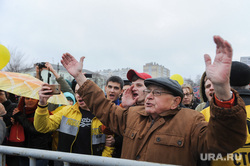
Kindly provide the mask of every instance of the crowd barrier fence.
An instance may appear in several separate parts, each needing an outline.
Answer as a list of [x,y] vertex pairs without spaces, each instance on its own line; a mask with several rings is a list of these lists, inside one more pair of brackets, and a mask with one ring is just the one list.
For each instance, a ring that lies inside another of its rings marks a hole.
[[16,147],[10,146],[0,145],[0,154],[1,166],[5,166],[6,160],[6,155],[12,155],[17,156],[28,157],[29,159],[29,166],[35,166],[36,164],[36,159],[44,159],[62,161],[64,162],[64,166],[70,166],[70,163],[85,164],[99,166],[171,166],[171,165],[155,163],[150,162],[140,161],[131,160],[114,158],[90,155],[77,154],[73,153],[60,152],[56,151],[45,150],[26,148]]

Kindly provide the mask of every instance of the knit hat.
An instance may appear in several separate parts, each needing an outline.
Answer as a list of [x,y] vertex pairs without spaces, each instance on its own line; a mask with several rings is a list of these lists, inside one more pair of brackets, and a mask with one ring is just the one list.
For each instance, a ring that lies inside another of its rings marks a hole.
[[150,78],[145,80],[144,83],[147,88],[150,85],[154,85],[159,86],[163,88],[168,90],[173,93],[174,96],[180,96],[182,100],[183,96],[183,92],[181,87],[179,83],[175,80],[169,79],[171,78],[163,77],[160,77],[156,78]]
[[150,78],[152,78],[152,76],[146,73],[139,73],[136,71],[132,69],[131,69],[127,72],[127,76],[128,80],[132,82],[132,79],[134,75],[136,75],[140,78],[144,80]]
[[241,62],[235,61],[233,61],[232,64],[231,68],[230,81],[230,85],[233,86],[245,86],[249,84],[250,82],[250,67],[246,64]]

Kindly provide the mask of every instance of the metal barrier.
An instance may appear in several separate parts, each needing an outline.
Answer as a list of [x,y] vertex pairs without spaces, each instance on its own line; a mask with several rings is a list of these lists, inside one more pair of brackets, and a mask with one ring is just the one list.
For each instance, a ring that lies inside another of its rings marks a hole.
[[29,157],[29,165],[31,166],[35,166],[36,164],[36,159],[44,159],[62,161],[64,162],[64,166],[69,166],[70,164],[68,163],[86,164],[90,165],[103,166],[124,166],[171,166],[169,165],[156,163],[148,162],[136,161],[132,160],[122,159],[107,157],[88,155],[61,152],[45,150],[34,149],[28,148],[24,148],[8,146],[0,145],[0,158],[1,162],[0,164],[1,166],[5,166],[5,162],[6,155],[12,155],[25,157]]

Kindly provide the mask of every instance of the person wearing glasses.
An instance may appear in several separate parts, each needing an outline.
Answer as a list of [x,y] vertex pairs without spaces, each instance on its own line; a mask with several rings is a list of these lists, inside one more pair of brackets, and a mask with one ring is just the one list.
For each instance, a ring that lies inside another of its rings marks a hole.
[[184,94],[183,98],[182,103],[185,107],[193,109],[195,109],[199,103],[197,101],[195,96],[194,95],[192,86],[189,84],[183,84],[181,85],[183,92],[183,96]]
[[[116,105],[105,98],[104,92],[92,81],[87,79],[82,73],[83,61],[85,57],[82,56],[79,63],[71,54],[67,53],[63,54],[61,62],[66,69],[76,80],[80,87],[78,91],[79,94],[96,117],[101,120],[103,124],[110,128],[114,132],[123,136],[123,145],[121,158],[143,161],[172,164],[181,165],[188,165],[192,166],[196,165],[201,153],[211,153],[215,155],[219,154],[224,155],[244,145],[246,138],[246,114],[244,102],[237,92],[230,88],[229,80],[232,57],[232,48],[229,43],[218,36],[214,36],[214,40],[217,46],[216,50],[216,54],[213,64],[209,55],[204,55],[207,77],[214,83],[215,93],[211,103],[211,120],[206,122],[203,115],[199,112],[191,109],[178,107],[183,97],[182,89],[177,81],[162,77],[158,78],[149,78],[144,81],[146,88],[144,92],[146,96],[144,106],[134,106],[126,109]],[[40,105],[46,107],[46,102],[40,99]],[[48,92],[52,91],[49,86],[42,86]]]

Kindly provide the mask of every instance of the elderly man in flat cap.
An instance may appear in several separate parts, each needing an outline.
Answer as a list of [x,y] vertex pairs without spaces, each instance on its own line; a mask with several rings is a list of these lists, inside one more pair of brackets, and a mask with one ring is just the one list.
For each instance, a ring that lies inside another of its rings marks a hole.
[[[144,80],[147,88],[144,92],[146,95],[144,106],[134,106],[127,109],[117,106],[105,98],[103,91],[93,82],[85,78],[82,74],[82,70],[84,57],[78,62],[73,56],[68,53],[63,54],[61,62],[68,71],[76,80],[80,87],[78,92],[93,113],[107,126],[116,133],[123,136],[123,145],[121,158],[143,161],[194,166],[202,153],[208,154],[221,155],[231,152],[243,145],[246,139],[246,113],[244,103],[236,91],[230,89],[229,79],[232,57],[232,49],[229,43],[218,36],[214,36],[214,40],[217,46],[216,51],[216,56],[213,64],[209,55],[204,55],[207,75],[214,85],[215,93],[211,106],[211,119],[209,123],[204,120],[204,116],[200,113],[192,109],[178,107],[183,97],[183,93],[180,85],[175,81],[168,78],[152,78]],[[48,97],[46,93],[52,91],[47,84],[43,84],[41,92],[44,98]],[[42,99],[38,103],[42,106],[47,104]],[[43,114],[47,114],[45,110]],[[47,120],[45,115],[44,120]]]
[[[237,61],[233,61],[232,63],[230,77],[230,82],[231,88],[236,89],[243,101],[245,102],[247,115],[247,119],[245,120],[247,123],[247,139],[244,146],[243,146],[232,153],[228,154],[222,159],[224,160],[217,160],[209,161],[211,166],[233,166],[237,165],[241,166],[245,165],[249,165],[250,161],[250,92],[249,88],[250,80],[250,67],[246,64]],[[211,116],[210,113],[210,107],[208,107],[201,111],[201,113],[205,115],[205,120],[208,122]],[[236,156],[231,160],[227,160],[228,157],[229,159],[229,156]]]

